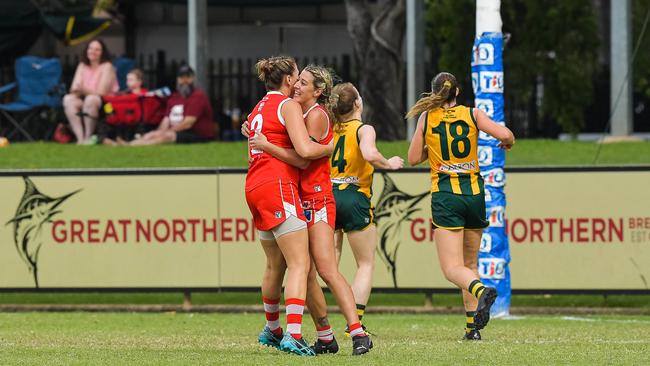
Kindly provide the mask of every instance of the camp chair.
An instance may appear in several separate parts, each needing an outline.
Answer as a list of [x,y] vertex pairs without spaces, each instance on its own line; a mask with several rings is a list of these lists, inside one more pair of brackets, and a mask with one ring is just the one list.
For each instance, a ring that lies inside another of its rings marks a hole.
[[134,60],[128,58],[122,57],[117,58],[113,59],[112,63],[116,70],[116,72],[120,90],[127,90],[126,79],[128,72],[135,68],[135,64]]
[[10,90],[17,88],[17,95],[13,103],[0,104],[0,114],[15,128],[7,135],[11,137],[18,131],[29,141],[35,140],[26,127],[41,111],[62,107],[62,96],[65,90],[64,86],[60,83],[61,71],[61,65],[58,58],[43,58],[31,56],[25,56],[17,59],[15,65],[16,82],[0,87],[0,95]]

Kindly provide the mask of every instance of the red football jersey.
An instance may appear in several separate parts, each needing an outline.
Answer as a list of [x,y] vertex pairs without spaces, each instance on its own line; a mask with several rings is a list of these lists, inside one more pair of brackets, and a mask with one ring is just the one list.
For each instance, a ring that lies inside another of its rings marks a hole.
[[[306,199],[311,195],[324,193],[332,191],[332,186],[330,178],[330,158],[326,156],[321,158],[311,161],[307,168],[300,171],[300,183],[299,190],[301,198]],[[322,144],[327,144],[333,139],[332,126],[326,111],[322,106],[315,104],[302,116],[306,119],[309,113],[323,113],[327,119],[328,127],[326,135],[318,142]]]
[[[281,114],[281,107],[285,102],[290,100],[290,98],[277,91],[272,91],[267,93],[248,116],[248,120],[250,125],[251,136],[256,133],[260,133],[264,134],[270,143],[280,147],[294,149],[286,129],[284,120]],[[247,191],[267,182],[281,180],[297,184],[299,180],[299,169],[281,161],[269,154],[260,150],[256,150],[249,147],[249,166],[246,178],[246,189]]]

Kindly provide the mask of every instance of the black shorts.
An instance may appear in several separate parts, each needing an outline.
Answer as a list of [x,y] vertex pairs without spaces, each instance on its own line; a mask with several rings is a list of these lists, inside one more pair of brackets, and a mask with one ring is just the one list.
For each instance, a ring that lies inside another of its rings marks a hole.
[[184,131],[180,131],[176,132],[176,143],[202,143],[211,141],[212,139],[201,136],[190,130],[182,130]]

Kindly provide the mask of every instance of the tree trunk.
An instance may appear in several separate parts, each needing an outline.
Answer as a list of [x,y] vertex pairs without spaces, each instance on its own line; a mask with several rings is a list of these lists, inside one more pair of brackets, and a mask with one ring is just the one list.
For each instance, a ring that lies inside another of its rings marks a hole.
[[375,128],[380,139],[389,140],[395,140],[404,139],[406,131],[406,123],[404,117],[403,94],[403,66],[402,47],[405,30],[405,0],[378,0],[376,7],[376,16],[371,12],[369,4],[363,0],[346,0],[347,18],[347,27],[353,42],[354,54],[359,70],[359,83],[358,87],[364,102],[364,120],[372,124]]

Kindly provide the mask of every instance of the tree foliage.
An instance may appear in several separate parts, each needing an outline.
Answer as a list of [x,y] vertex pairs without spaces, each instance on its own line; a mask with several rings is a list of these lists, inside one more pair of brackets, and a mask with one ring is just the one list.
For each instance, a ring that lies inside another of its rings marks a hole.
[[[643,37],[633,65],[634,69],[633,76],[635,91],[641,94],[646,98],[650,98],[650,25],[648,25]],[[650,9],[650,3],[646,0],[635,0],[632,5],[633,27],[633,40],[632,49],[636,45],[639,39],[642,35],[641,33],[644,20],[647,13]]]
[[[586,107],[593,101],[593,81],[597,66],[597,53],[600,42],[597,36],[597,24],[592,0],[574,0],[570,1],[552,0],[542,2],[535,0],[512,0],[501,2],[501,13],[503,21],[503,32],[509,36],[504,53],[504,61],[506,100],[523,100],[523,105],[534,105],[537,98],[541,98],[541,108],[537,112],[541,120],[554,120],[565,132],[576,133],[584,126]],[[475,0],[427,0],[427,35],[433,51],[434,65],[439,70],[448,70],[455,74],[466,88],[471,85],[470,58],[475,29]],[[543,83],[543,95],[536,95],[538,79]],[[519,121],[506,121],[516,125]]]

